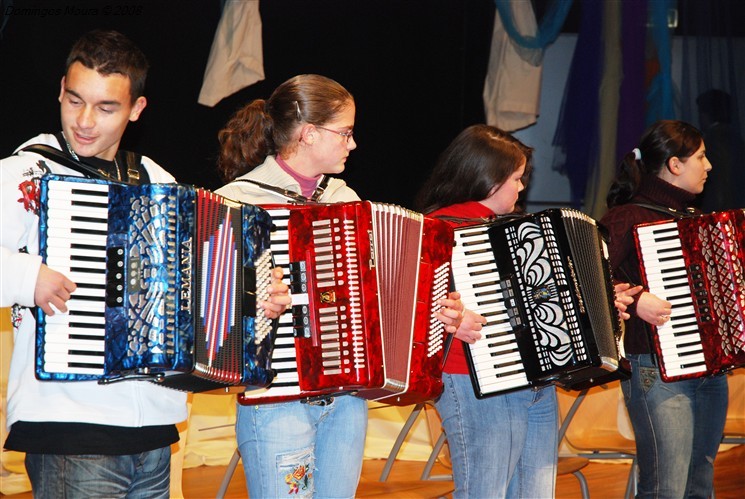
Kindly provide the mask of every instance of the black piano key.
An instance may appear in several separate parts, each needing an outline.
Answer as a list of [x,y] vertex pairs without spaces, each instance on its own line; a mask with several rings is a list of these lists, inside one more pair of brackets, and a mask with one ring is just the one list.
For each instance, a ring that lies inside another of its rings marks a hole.
[[686,369],[696,367],[705,366],[707,362],[703,361],[698,361],[700,362],[696,362],[687,364],[681,364],[679,368],[682,369]]
[[96,217],[76,215],[72,215],[70,218],[71,221],[76,222],[85,222],[96,223],[107,224],[107,218],[103,217]]
[[99,351],[83,350],[79,350],[72,349],[68,350],[68,355],[82,355],[89,356],[102,357],[104,356],[104,352]]
[[81,362],[69,362],[68,365],[69,368],[80,368],[93,369],[97,369],[102,367],[102,364],[87,363]]
[[72,340],[86,340],[99,341],[103,341],[101,336],[78,334],[77,334],[72,333],[68,335],[68,338]]
[[688,282],[687,280],[683,282],[676,284],[663,284],[662,288],[666,290],[671,289],[673,289],[683,287],[688,287]]
[[71,310],[69,313],[70,316],[93,317],[101,317],[101,318],[105,317],[105,312],[101,311],[100,312],[87,310]]
[[[77,287],[79,288],[88,289],[99,289],[103,290],[107,288],[105,284],[83,283],[77,283]],[[103,298],[100,299],[103,300]]]
[[74,255],[70,255],[70,261],[83,261],[94,262],[105,263],[106,261],[105,255],[101,257],[95,256],[78,255],[72,254]]
[[97,302],[103,302],[104,298],[103,297],[91,296],[76,294],[75,299],[80,301]]
[[102,324],[96,324],[81,322],[69,322],[68,326],[71,328],[76,328],[99,329],[104,329],[105,326]]
[[101,269],[95,269],[79,267],[70,267],[70,272],[76,273],[97,274],[105,274],[105,270]]

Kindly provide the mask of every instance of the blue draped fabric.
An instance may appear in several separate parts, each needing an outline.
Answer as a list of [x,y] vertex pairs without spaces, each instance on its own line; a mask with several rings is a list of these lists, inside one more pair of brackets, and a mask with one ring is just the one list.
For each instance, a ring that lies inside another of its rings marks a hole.
[[[627,153],[635,148],[645,128],[646,89],[645,84],[645,47],[647,30],[646,26],[647,18],[647,0],[625,0],[622,4],[621,46],[622,50],[622,71],[623,77],[620,91],[616,148],[617,163]],[[606,168],[611,165],[601,165]]]
[[581,24],[573,57],[553,144],[561,149],[565,156],[565,162],[553,166],[568,177],[570,184],[571,206],[581,210],[591,166],[597,161],[599,132],[599,89],[603,71],[602,48],[602,29],[603,1],[585,0],[582,4]]
[[668,12],[674,5],[672,0],[650,0],[649,17],[652,25],[651,36],[659,65],[659,71],[652,79],[647,90],[647,105],[646,124],[649,125],[658,119],[676,119],[673,105],[673,89],[671,69],[672,62],[671,58],[672,50],[672,31],[668,26]]
[[519,32],[514,23],[514,19],[512,13],[512,2],[516,0],[495,0],[496,7],[506,31],[512,40],[521,46],[532,49],[543,49],[555,41],[559,34],[567,16],[573,0],[554,0],[538,24],[538,31],[536,36],[524,36]]

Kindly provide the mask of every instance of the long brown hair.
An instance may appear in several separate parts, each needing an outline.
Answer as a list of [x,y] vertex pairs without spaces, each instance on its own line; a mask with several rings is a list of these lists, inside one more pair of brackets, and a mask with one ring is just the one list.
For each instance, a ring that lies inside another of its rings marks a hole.
[[477,124],[464,129],[450,144],[440,156],[431,174],[420,191],[416,203],[417,209],[425,214],[450,205],[470,201],[479,201],[487,198],[494,187],[502,184],[516,171],[525,159],[525,178],[527,179],[532,168],[532,149],[507,133],[495,127],[483,124]]
[[217,135],[221,146],[217,167],[220,175],[226,181],[230,181],[250,171],[262,163],[268,155],[291,151],[296,145],[293,138],[296,129],[304,123],[322,125],[334,120],[353,100],[352,95],[336,81],[320,75],[307,74],[295,76],[277,87],[268,100],[258,99],[251,102],[236,112]]

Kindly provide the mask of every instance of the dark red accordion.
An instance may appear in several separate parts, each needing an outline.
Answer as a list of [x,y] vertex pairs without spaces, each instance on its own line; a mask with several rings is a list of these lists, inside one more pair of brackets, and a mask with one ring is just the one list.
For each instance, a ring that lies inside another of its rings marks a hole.
[[639,225],[635,227],[634,233],[641,266],[643,282],[650,292],[672,303],[673,307],[670,321],[656,329],[653,336],[663,381],[673,381],[715,374],[745,365],[745,210],[733,210],[699,216]]

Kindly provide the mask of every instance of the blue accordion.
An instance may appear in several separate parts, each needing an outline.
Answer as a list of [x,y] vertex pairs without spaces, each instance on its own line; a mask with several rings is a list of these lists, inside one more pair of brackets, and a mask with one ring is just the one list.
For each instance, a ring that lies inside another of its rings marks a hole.
[[205,190],[181,184],[145,184],[136,186],[78,177],[47,175],[41,180],[40,252],[46,265],[68,276],[78,286],[67,303],[69,311],[48,316],[39,308],[37,312],[36,378],[61,381],[98,380],[102,383],[145,377],[170,388],[196,392],[234,386],[267,386],[274,376],[270,363],[277,323],[266,318],[259,304],[270,281],[273,262],[270,246],[271,216],[259,207],[234,202]]

